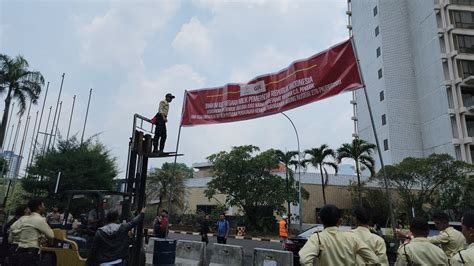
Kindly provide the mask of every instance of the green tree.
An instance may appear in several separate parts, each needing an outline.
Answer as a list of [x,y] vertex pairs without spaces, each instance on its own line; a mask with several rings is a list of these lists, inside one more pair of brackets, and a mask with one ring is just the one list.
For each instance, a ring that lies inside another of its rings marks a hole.
[[339,164],[344,159],[351,159],[355,161],[356,171],[358,183],[358,195],[359,205],[362,206],[362,193],[360,177],[361,171],[361,164],[370,170],[371,176],[375,176],[375,161],[372,156],[374,150],[376,146],[363,140],[358,138],[354,138],[351,143],[346,143],[342,144],[340,148],[338,148],[337,153],[337,160]]
[[286,193],[287,197],[287,209],[288,217],[291,217],[290,208],[290,175],[292,175],[293,174],[289,166],[295,163],[294,157],[299,154],[298,153],[297,151],[290,151],[284,152],[280,150],[275,150],[276,156],[277,156],[279,161],[284,164],[285,168]]
[[77,141],[76,137],[68,140],[60,140],[57,146],[51,149],[44,154],[39,156],[35,160],[35,164],[28,169],[26,178],[21,179],[23,188],[31,194],[45,196],[49,198],[53,195],[56,183],[58,172],[61,172],[61,177],[58,189],[59,193],[69,190],[109,190],[113,189],[114,179],[117,176],[118,172],[115,160],[105,146],[97,141],[95,143],[90,139],[81,144]]
[[19,108],[20,106],[19,114],[23,114],[27,105],[27,99],[28,97],[33,104],[36,104],[40,94],[42,85],[44,85],[44,79],[41,73],[37,71],[32,71],[29,69],[29,65],[26,59],[20,55],[12,58],[4,54],[0,54],[0,94],[5,93],[6,91],[5,104],[2,121],[0,128],[0,146],[3,146],[5,135],[10,106],[12,100],[15,99],[19,102]]
[[[279,162],[278,158],[274,150],[269,150],[259,153],[259,148],[252,145],[233,147],[230,152],[222,151],[208,157],[209,161],[213,163],[213,167],[215,175],[213,179],[208,183],[208,187],[205,192],[209,199],[215,195],[221,193],[226,195],[226,205],[237,206],[243,210],[247,219],[247,226],[255,229],[264,230],[263,226],[269,222],[262,223],[266,218],[261,210],[265,208],[280,211],[284,211],[283,205],[287,198],[285,181],[272,171],[278,167]],[[293,187],[290,192],[292,202],[297,199],[297,192]]]
[[[338,167],[336,163],[332,161],[328,161],[329,158],[336,159],[336,154],[334,150],[329,148],[327,144],[323,144],[318,148],[314,148],[305,150],[305,154],[309,155],[310,157],[307,161],[312,164],[315,168],[319,169],[321,177],[321,181],[323,200],[325,206],[326,202],[325,187],[328,182],[328,177],[326,167],[329,167],[335,170],[336,174],[338,171]],[[326,173],[326,180],[324,180],[323,171]]]
[[1,177],[4,178],[8,171],[9,167],[8,161],[3,157],[0,157],[0,169]]
[[158,200],[157,209],[161,211],[162,207],[168,208],[165,203],[169,203],[169,199],[171,196],[171,206],[174,210],[178,210],[182,211],[184,208],[184,203],[186,189],[185,186],[185,180],[192,177],[192,169],[181,163],[175,165],[172,163],[164,163],[161,168],[155,168],[152,172],[148,174],[146,192],[148,202]]
[[[423,207],[424,204],[438,203],[438,208],[451,209],[458,209],[461,211],[469,207],[461,204],[472,205],[472,190],[468,190],[470,185],[472,189],[472,178],[467,177],[467,174],[474,170],[474,166],[464,162],[454,160],[449,154],[433,154],[425,158],[418,158],[408,157],[398,164],[385,167],[386,176],[390,185],[396,187],[400,197],[405,212],[410,214],[413,207],[417,214],[426,212]],[[379,171],[377,178],[382,180],[382,175]],[[467,187],[461,187],[467,182],[471,184]],[[456,193],[458,195],[450,195]]]

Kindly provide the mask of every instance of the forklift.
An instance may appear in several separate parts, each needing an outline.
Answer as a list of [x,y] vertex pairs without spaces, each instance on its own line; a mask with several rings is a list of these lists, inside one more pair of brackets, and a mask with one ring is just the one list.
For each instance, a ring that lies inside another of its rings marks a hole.
[[[79,190],[65,192],[60,202],[67,202],[64,214],[64,223],[53,227],[55,238],[46,245],[41,248],[42,253],[41,266],[85,266],[88,253],[92,244],[92,240],[97,229],[104,224],[105,215],[108,211],[115,210],[119,211],[121,221],[126,222],[133,218],[131,211],[135,211],[135,215],[146,205],[146,182],[149,158],[175,157],[184,155],[173,152],[152,153],[152,137],[154,133],[154,125],[151,120],[136,113],[133,118],[132,134],[129,143],[125,188],[122,192],[94,190],[83,191]],[[133,232],[130,242],[129,254],[124,261],[124,265],[131,266],[145,266],[144,235],[144,226],[141,222]],[[72,217],[76,219],[77,223],[70,222]],[[90,216],[98,218],[91,221]]]

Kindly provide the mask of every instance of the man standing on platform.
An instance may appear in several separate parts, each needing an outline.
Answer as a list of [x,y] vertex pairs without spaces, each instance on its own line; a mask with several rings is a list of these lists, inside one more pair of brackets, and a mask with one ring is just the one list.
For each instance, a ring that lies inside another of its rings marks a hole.
[[[156,118],[155,129],[155,135],[153,141],[153,153],[161,153],[163,152],[167,136],[167,131],[166,127],[167,119],[169,108],[169,104],[175,97],[170,93],[165,94],[165,100],[162,100],[159,104],[159,108],[158,112],[155,117]],[[159,143],[159,151],[158,148],[158,141]]]

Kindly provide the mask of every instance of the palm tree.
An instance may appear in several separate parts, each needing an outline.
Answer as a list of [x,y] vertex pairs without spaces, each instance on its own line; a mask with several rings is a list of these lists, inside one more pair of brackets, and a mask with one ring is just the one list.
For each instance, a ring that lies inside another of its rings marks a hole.
[[173,168],[175,166],[171,163],[164,163],[161,168],[156,168],[148,175],[147,180],[146,194],[148,200],[158,200],[158,204],[157,208],[158,210],[164,207],[164,202],[169,200],[171,197],[172,208],[176,210],[183,210],[185,203],[184,201],[186,192],[185,181],[189,174],[177,167],[175,171]]
[[343,158],[351,159],[355,161],[356,171],[358,182],[358,199],[360,207],[362,204],[361,186],[360,177],[361,164],[370,170],[371,176],[375,176],[375,161],[373,157],[372,158],[373,151],[376,147],[376,145],[367,142],[363,140],[358,138],[354,138],[351,143],[343,143],[337,151],[337,159],[340,164]]
[[14,58],[9,57],[8,55],[0,54],[0,94],[6,92],[5,103],[5,108],[3,114],[2,122],[0,128],[0,146],[3,145],[9,112],[9,110],[12,99],[16,99],[19,103],[20,110],[19,110],[18,114],[23,114],[27,105],[27,98],[29,98],[32,103],[36,104],[40,94],[42,85],[44,85],[44,79],[41,73],[37,71],[32,71],[28,69],[29,65],[26,59],[20,55],[19,55]]
[[319,169],[321,177],[321,181],[323,200],[324,205],[326,205],[325,187],[328,181],[328,176],[324,181],[323,171],[327,173],[326,166],[328,166],[334,169],[337,174],[338,168],[337,163],[327,160],[332,157],[334,159],[337,157],[333,149],[330,149],[327,144],[323,144],[318,148],[314,148],[306,150],[305,149],[305,153],[311,157],[307,160],[316,168]]
[[290,210],[289,189],[289,180],[290,170],[289,166],[295,163],[295,160],[292,159],[299,153],[296,151],[287,151],[286,153],[280,150],[276,150],[275,152],[277,157],[279,161],[285,165],[286,188],[287,198],[287,207],[288,217],[291,218],[290,215],[291,215]]

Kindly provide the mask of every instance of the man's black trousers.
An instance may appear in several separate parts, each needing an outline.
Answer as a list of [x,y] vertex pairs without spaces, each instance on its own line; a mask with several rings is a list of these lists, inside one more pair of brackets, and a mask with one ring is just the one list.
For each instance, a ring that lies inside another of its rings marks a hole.
[[157,121],[155,127],[155,135],[153,141],[154,150],[157,150],[158,146],[158,141],[159,143],[159,150],[162,151],[164,150],[165,142],[166,142],[167,134],[166,124],[161,114],[157,114]]

